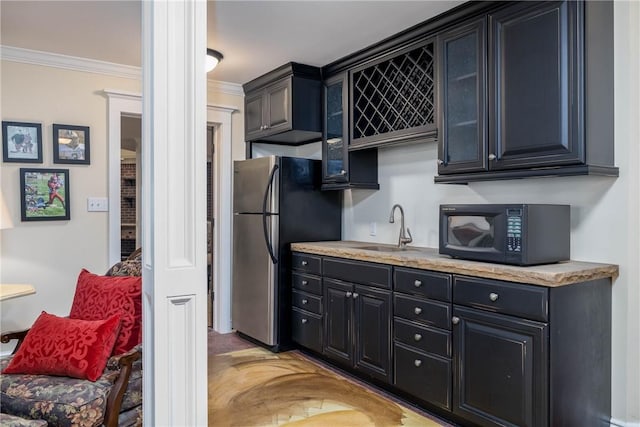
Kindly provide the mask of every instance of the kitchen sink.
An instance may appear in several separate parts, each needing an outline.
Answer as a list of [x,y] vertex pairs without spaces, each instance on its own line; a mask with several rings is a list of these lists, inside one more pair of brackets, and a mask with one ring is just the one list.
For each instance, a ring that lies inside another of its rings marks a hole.
[[356,249],[359,249],[372,251],[385,252],[406,252],[415,251],[418,249],[411,248],[409,247],[401,248],[393,246],[363,246]]

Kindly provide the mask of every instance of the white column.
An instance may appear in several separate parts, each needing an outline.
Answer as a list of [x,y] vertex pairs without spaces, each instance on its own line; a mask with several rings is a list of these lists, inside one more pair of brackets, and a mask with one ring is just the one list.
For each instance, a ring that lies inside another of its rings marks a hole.
[[196,0],[172,1],[143,1],[143,85],[142,212],[144,348],[144,424],[150,426],[207,426],[207,328],[206,187],[206,83],[205,63],[206,41],[206,1]]

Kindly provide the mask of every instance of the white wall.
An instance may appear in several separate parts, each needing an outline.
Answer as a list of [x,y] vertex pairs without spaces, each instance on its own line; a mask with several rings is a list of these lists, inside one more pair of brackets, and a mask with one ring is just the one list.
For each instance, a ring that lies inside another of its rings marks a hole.
[[[141,82],[137,79],[127,79],[44,66],[25,64],[3,60],[0,64],[2,120],[41,122],[43,126],[43,164],[2,163],[0,175],[2,192],[7,202],[14,228],[0,231],[0,283],[32,283],[38,291],[33,295],[0,303],[0,330],[5,331],[30,327],[42,310],[61,316],[68,315],[72,301],[78,273],[82,267],[102,275],[108,268],[108,217],[106,212],[86,212],[86,197],[108,197],[107,98],[100,93],[105,89],[110,89],[141,93]],[[70,170],[71,221],[20,222],[19,167],[65,168]],[[84,125],[90,127],[91,145],[91,162],[89,166],[53,164],[52,123]],[[238,159],[244,158],[243,125],[243,96],[220,92],[214,88],[208,88],[208,103],[239,108],[232,116],[233,156]],[[10,350],[13,345],[1,345],[0,353]]]
[[[344,192],[343,239],[390,243],[397,242],[400,223],[388,224],[391,206],[398,202],[404,207],[407,226],[411,228],[415,246],[438,247],[438,206],[443,203],[508,203],[515,202],[571,204],[571,259],[620,264],[620,275],[613,285],[613,319],[612,414],[614,419],[628,422],[640,422],[640,332],[639,249],[640,187],[638,136],[640,132],[640,93],[638,82],[640,71],[640,30],[640,2],[616,2],[615,7],[615,115],[615,158],[620,170],[620,178],[594,177],[575,177],[534,179],[473,183],[466,186],[435,184],[437,149],[435,144],[406,146],[379,150],[379,191],[355,190]],[[369,222],[377,222],[377,237],[369,236]]]
[[[2,330],[10,330],[30,326],[42,310],[58,315],[68,315],[72,300],[78,273],[83,267],[97,273],[104,273],[107,268],[107,212],[86,212],[86,198],[92,196],[107,197],[107,99],[100,93],[105,87],[140,92],[140,83],[134,80],[6,61],[1,61],[1,96],[2,120],[42,122],[43,164],[3,163],[0,175],[2,191],[8,204],[14,228],[0,231],[0,283],[30,283],[36,288],[37,294],[0,303]],[[19,171],[20,167],[61,168],[70,169],[70,221],[20,222]],[[53,164],[52,123],[90,126],[91,150],[91,165],[73,165]]]

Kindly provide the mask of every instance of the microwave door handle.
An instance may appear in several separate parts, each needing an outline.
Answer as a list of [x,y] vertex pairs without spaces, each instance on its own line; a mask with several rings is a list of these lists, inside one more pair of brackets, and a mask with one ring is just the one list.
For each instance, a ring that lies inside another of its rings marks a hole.
[[269,233],[267,227],[267,219],[271,214],[267,212],[267,204],[269,196],[278,167],[278,164],[274,165],[269,177],[268,185],[266,187],[263,199],[262,212],[263,232],[266,246],[273,264],[277,264],[278,260],[274,254],[273,246],[270,240]]

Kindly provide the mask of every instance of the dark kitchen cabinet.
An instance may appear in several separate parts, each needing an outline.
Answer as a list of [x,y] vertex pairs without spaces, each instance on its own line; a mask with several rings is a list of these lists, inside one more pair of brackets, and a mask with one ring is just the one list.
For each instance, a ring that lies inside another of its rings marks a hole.
[[327,279],[323,279],[324,293],[324,298],[326,303],[324,315],[325,319],[325,339],[324,354],[333,359],[351,366],[353,363],[353,357],[352,326],[354,320],[352,302],[353,288],[353,284],[347,284]]
[[547,343],[547,324],[483,312],[478,310],[455,307],[453,311],[455,368],[454,375],[455,390],[453,402],[455,413],[480,425],[492,426],[497,425],[539,426],[547,425],[548,389],[546,384],[548,352]]
[[323,278],[326,306],[324,315],[325,319],[325,343],[324,354],[331,359],[385,382],[390,382],[391,370],[391,349],[390,345],[391,317],[391,292],[367,286],[362,286],[330,279]]
[[349,143],[348,130],[349,126],[348,105],[348,75],[346,72],[327,79],[324,84],[323,97],[323,110],[324,116],[322,149],[323,171],[323,190],[358,188],[378,189],[377,160],[377,149],[372,149],[355,152],[349,152]]
[[370,147],[388,146],[394,144],[435,140],[437,133],[435,118],[435,48],[434,38],[424,38],[380,56],[350,70],[350,130],[351,150]]
[[438,174],[486,170],[487,165],[486,128],[486,91],[485,80],[486,58],[486,18],[481,18],[438,35],[439,63],[438,77],[441,87],[439,95],[439,116],[440,140],[438,158]]
[[394,319],[394,355],[395,387],[407,393],[422,402],[426,402],[448,411],[452,411],[451,306],[451,275],[415,269],[396,267],[394,271],[394,301],[393,305]]
[[496,8],[453,29],[447,29],[438,35],[439,71],[439,106],[441,137],[439,143],[438,175],[434,182],[451,183],[544,176],[581,175],[592,174],[618,176],[613,157],[613,18],[611,2],[550,1],[546,2],[517,2]]
[[321,96],[322,86],[320,69],[318,68],[296,63],[288,63],[271,72],[266,74],[243,85],[245,93],[245,140],[249,142],[262,142],[297,145],[313,141],[319,141],[322,136],[321,109]]
[[454,382],[453,391],[453,413],[477,425],[487,426],[508,425],[529,426],[592,425],[608,422],[610,412],[611,328],[611,289],[609,280],[597,280],[551,288],[495,280],[453,275],[453,313],[452,317]]
[[321,265],[321,257],[296,253],[292,257],[292,298],[291,339],[295,342],[318,353],[322,353],[324,332],[323,325],[323,299],[320,273]]

